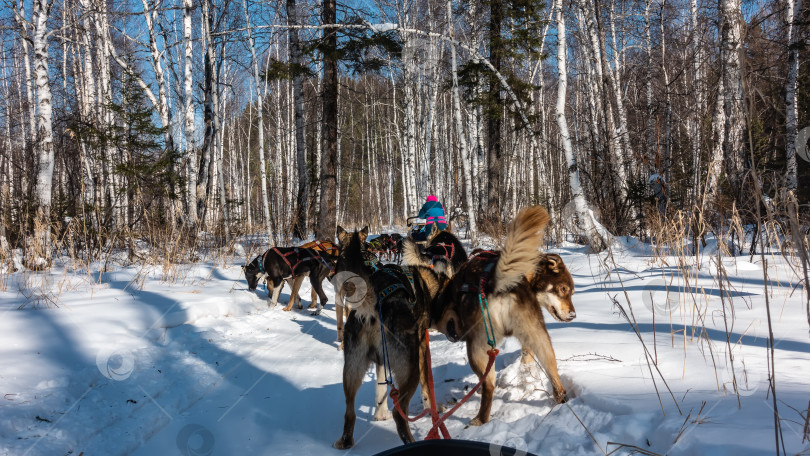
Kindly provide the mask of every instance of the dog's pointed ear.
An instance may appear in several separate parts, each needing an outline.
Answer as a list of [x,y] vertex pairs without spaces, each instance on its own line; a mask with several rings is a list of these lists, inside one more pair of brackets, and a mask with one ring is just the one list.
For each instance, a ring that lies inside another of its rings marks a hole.
[[360,239],[363,242],[365,242],[368,236],[368,232],[369,230],[368,226],[366,226],[358,232]]
[[564,264],[560,256],[556,254],[543,254],[539,263],[542,269],[547,273],[559,274],[561,272],[561,268]]
[[336,237],[339,245],[344,245],[348,242],[349,233],[344,230],[341,226],[338,226],[336,230]]
[[430,232],[428,234],[427,239],[426,239],[429,244],[433,239],[439,232],[439,231],[438,227],[436,223],[432,223],[431,226]]

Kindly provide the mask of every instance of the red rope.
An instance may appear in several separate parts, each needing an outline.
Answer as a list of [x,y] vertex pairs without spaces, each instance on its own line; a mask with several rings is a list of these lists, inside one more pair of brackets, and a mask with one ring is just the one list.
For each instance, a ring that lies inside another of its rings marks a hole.
[[428,392],[430,404],[430,408],[424,410],[418,415],[412,418],[407,416],[402,410],[398,402],[399,391],[393,386],[390,396],[398,413],[409,422],[415,422],[430,413],[433,424],[426,437],[425,440],[438,439],[440,430],[444,439],[450,439],[451,437],[444,423],[459,407],[469,400],[482,384],[493,367],[495,359],[499,352],[499,350],[495,348],[488,350],[489,360],[484,373],[480,378],[478,383],[452,408],[443,415],[439,416],[436,404],[430,354],[428,329],[425,329],[425,336],[427,345],[426,358],[426,366],[428,370]]
[[437,426],[444,426],[444,421],[448,418],[462,405],[468,400],[469,400],[482,384],[483,383],[494,364],[495,359],[499,352],[497,348],[488,349],[489,360],[486,368],[484,374],[480,377],[479,381],[456,405],[443,415],[433,427],[429,433],[434,432]]

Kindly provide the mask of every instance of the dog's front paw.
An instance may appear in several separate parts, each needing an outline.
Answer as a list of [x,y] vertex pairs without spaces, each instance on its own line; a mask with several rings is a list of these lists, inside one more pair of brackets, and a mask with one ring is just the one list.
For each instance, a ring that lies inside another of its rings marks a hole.
[[283,311],[288,312],[292,310],[292,307],[291,306],[287,306],[282,309]]
[[342,450],[351,448],[354,445],[353,438],[349,437],[350,438],[342,437],[336,441],[333,445],[334,448]]
[[480,426],[486,423],[479,418],[481,417],[476,417],[470,421],[469,424],[471,426]]
[[385,410],[378,409],[373,418],[373,421],[384,421],[388,420],[392,418],[392,414],[389,410],[385,409]]
[[317,307],[317,303],[313,301],[308,307],[308,309],[313,309]]
[[564,403],[568,401],[568,397],[565,390],[556,390],[555,388],[554,393],[554,398],[557,403],[560,404]]

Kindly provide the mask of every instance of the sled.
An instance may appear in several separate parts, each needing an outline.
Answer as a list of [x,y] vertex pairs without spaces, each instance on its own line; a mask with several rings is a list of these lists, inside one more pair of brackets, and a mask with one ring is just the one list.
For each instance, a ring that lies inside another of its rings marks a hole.
[[393,448],[376,454],[375,456],[486,456],[495,455],[512,456],[516,454],[530,456],[535,456],[534,454],[526,452],[525,449],[517,449],[494,443],[481,442],[462,440],[454,440],[425,440]]

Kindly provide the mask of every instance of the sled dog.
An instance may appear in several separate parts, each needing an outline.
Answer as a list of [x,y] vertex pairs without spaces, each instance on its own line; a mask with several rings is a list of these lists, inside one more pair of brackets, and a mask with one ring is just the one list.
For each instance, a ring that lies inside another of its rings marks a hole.
[[[356,417],[355,398],[370,364],[376,364],[377,378],[375,420],[387,419],[391,415],[387,405],[386,362],[389,366],[394,384],[399,390],[398,403],[404,414],[408,413],[409,402],[416,390],[417,384],[421,384],[423,404],[427,401],[427,369],[425,359],[426,341],[424,335],[430,321],[430,308],[440,289],[440,278],[429,268],[418,266],[379,265],[367,260],[363,251],[367,230],[350,233],[338,231],[340,249],[335,274],[350,273],[360,278],[358,288],[367,287],[362,300],[350,312],[344,331],[344,351],[343,386],[346,404],[343,433],[334,444],[334,448],[345,449],[354,446],[353,434]],[[406,443],[414,441],[407,422],[396,410],[393,415],[399,437]],[[383,339],[388,351],[383,349]]]
[[442,274],[447,278],[452,277],[455,272],[467,261],[468,257],[466,252],[461,242],[453,234],[448,231],[439,231],[428,243],[424,250],[420,250],[419,246],[411,240],[403,241],[403,263],[410,265],[420,265],[432,267],[438,274]]
[[[566,401],[566,392],[559,378],[554,352],[541,309],[545,307],[554,317],[562,321],[569,321],[575,317],[571,296],[573,292],[573,279],[559,256],[554,254],[542,255],[538,251],[549,216],[543,207],[536,206],[521,211],[508,229],[504,249],[500,252],[482,252],[471,257],[450,280],[437,298],[435,326],[453,342],[461,340],[466,342],[471,368],[479,377],[483,376],[488,360],[488,342],[484,325],[490,320],[496,343],[508,336],[516,336],[524,349],[523,361],[527,362],[533,353],[545,369],[552,381],[554,400],[559,403]],[[481,405],[477,415],[469,424],[480,425],[489,421],[495,383],[495,373],[493,368],[483,382]],[[483,315],[479,298],[481,292],[485,296],[488,308],[488,319]]]
[[[250,290],[255,290],[260,279],[264,277],[267,284],[268,294],[271,298],[271,308],[276,306],[284,281],[291,285],[292,290],[288,304],[283,310],[290,311],[296,302],[300,308],[303,308],[297,293],[304,279],[309,276],[313,291],[320,299],[317,304],[316,314],[326,305],[328,299],[323,290],[321,284],[331,270],[330,262],[335,262],[334,258],[327,254],[310,249],[295,247],[273,247],[257,257],[250,263],[245,266],[245,276]],[[313,297],[313,306],[316,301]]]

